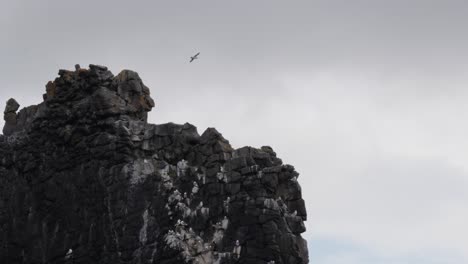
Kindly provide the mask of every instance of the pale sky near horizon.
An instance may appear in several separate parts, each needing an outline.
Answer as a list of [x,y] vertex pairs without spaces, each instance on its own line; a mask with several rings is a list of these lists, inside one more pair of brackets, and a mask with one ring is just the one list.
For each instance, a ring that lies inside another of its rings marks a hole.
[[[309,244],[310,264],[453,264],[468,263],[468,109],[468,33],[468,2],[452,0],[405,0],[215,1],[89,1],[32,1],[0,0],[0,110],[4,109],[6,100],[13,96],[23,107],[41,102],[46,83],[56,77],[59,68],[73,69],[74,65],[103,64],[116,74],[123,69],[136,70],[150,90],[157,106],[148,116],[151,123],[192,123],[202,132],[208,127],[216,127],[235,147],[271,145],[283,161],[296,166],[308,212],[307,231],[304,235]],[[189,64],[189,57],[199,51],[199,59]]]

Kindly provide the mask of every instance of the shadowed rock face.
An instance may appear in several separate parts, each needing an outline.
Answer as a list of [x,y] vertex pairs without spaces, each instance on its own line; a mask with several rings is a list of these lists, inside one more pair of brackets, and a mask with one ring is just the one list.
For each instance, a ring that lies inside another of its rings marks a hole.
[[5,126],[0,137],[0,259],[6,263],[252,263],[308,263],[306,241],[299,235],[305,231],[306,211],[297,179],[298,174],[291,165],[284,165],[271,147],[233,149],[218,131],[210,127],[200,136],[192,124],[177,125],[172,123],[157,125],[147,123],[147,113],[155,106],[148,90],[136,72],[125,70],[115,76],[103,66],[90,65],[90,69],[60,70],[58,78],[47,84],[43,102],[38,105],[24,108],[18,112],[19,104],[13,99],[8,100],[4,114]]

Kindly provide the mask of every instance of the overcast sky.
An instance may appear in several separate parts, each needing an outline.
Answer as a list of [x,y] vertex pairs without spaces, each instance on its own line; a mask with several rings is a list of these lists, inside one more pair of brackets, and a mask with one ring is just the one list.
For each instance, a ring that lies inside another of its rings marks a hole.
[[[152,123],[189,122],[197,126],[201,134],[208,127],[216,127],[235,147],[271,145],[284,162],[294,165],[301,174],[299,178],[309,214],[305,236],[309,243],[311,264],[453,264],[468,263],[468,24],[468,2],[451,0],[400,0],[218,1],[89,1],[34,1],[0,0],[0,109],[4,109],[6,100],[12,96],[23,106],[40,103],[45,84],[56,77],[59,68],[73,69],[75,63],[107,65],[115,75],[123,69],[136,70],[151,90],[156,106],[149,118]],[[201,58],[189,65],[188,58],[199,50]]]

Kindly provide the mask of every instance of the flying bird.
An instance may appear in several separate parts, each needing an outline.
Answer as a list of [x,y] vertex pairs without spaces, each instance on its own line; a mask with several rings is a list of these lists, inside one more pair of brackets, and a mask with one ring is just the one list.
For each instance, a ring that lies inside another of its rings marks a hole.
[[190,64],[193,60],[198,59],[198,55],[201,53],[199,51],[198,53],[191,57],[190,62]]

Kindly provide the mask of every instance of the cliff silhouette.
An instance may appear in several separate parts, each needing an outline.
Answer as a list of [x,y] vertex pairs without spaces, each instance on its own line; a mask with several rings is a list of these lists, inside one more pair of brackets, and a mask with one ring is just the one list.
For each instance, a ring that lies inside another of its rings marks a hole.
[[4,113],[5,125],[0,140],[0,260],[4,263],[213,263],[276,263],[293,264],[308,263],[307,243],[300,235],[305,231],[306,209],[294,167],[283,163],[270,146],[233,148],[215,128],[209,128],[200,135],[195,126],[188,124],[149,124],[146,117],[155,105],[149,90],[135,71],[124,70],[115,76],[104,66],[90,65],[89,69],[59,70],[59,77],[47,84],[43,102],[23,108],[13,99],[8,100]]

